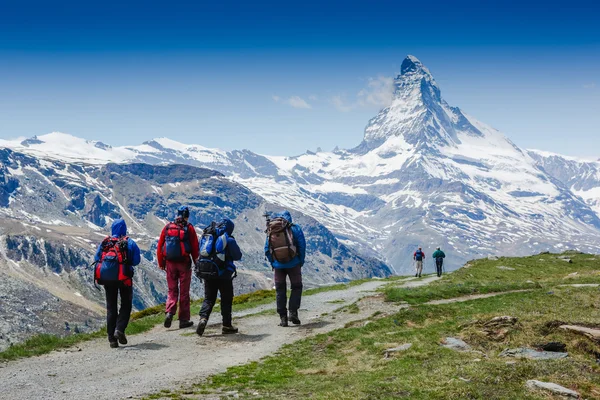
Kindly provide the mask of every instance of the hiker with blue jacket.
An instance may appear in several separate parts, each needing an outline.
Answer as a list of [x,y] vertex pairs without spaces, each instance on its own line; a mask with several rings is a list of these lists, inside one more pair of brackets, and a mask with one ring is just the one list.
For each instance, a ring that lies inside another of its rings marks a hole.
[[[289,211],[270,215],[266,214],[267,220],[267,235],[264,248],[265,254],[274,271],[277,311],[280,317],[280,326],[287,327],[289,321],[296,325],[301,323],[298,316],[298,311],[300,307],[303,286],[302,281],[302,267],[305,261],[306,249],[305,238],[301,227],[292,222],[292,217]],[[289,317],[287,307],[287,276],[290,280],[291,292],[289,302]]]
[[423,252],[421,247],[418,247],[418,250],[413,254],[413,258],[415,262],[415,266],[416,272],[415,277],[421,277],[422,272],[423,268],[423,261],[425,257],[425,253]]
[[242,253],[233,235],[235,224],[229,219],[225,218],[219,224],[213,223],[203,231],[200,241],[200,255],[195,267],[196,276],[204,281],[204,300],[200,312],[200,320],[195,332],[202,337],[216,301],[219,292],[221,301],[222,334],[235,334],[239,330],[232,325],[232,306],[234,294],[233,285],[233,279],[237,276],[235,262],[242,259]]
[[[128,237],[126,224],[123,219],[118,219],[113,222],[111,229],[111,236],[107,236],[99,246],[95,255],[95,266],[94,280],[105,287],[107,318],[107,331],[110,348],[118,348],[120,344],[127,345],[127,339],[125,333],[131,315],[133,298],[132,279],[134,272],[133,267],[140,263],[140,251],[135,241]],[[118,310],[118,298],[120,294],[121,306]]]

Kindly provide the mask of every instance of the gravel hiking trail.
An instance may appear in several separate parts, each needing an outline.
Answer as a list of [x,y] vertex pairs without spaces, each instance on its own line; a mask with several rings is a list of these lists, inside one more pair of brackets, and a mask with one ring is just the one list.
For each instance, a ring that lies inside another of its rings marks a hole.
[[[52,352],[45,355],[0,364],[0,399],[111,399],[136,398],[165,389],[173,389],[193,383],[214,374],[225,371],[228,367],[245,364],[274,353],[283,345],[320,333],[327,332],[344,326],[350,322],[367,318],[377,311],[392,312],[401,308],[396,304],[383,302],[383,295],[374,291],[390,281],[373,280],[368,282],[342,290],[333,290],[303,297],[300,312],[302,326],[278,327],[279,318],[276,314],[268,315],[260,312],[275,309],[275,304],[265,305],[234,314],[234,323],[241,332],[235,335],[221,335],[220,328],[221,317],[217,310],[211,317],[211,322],[202,337],[196,336],[194,327],[179,331],[177,321],[173,324],[175,328],[166,329],[160,325],[145,333],[128,337],[130,344],[114,349],[109,348],[106,338],[82,343],[72,348]],[[422,279],[409,278],[398,282],[398,285],[422,286],[439,278],[426,277]],[[333,312],[362,299],[358,313]]]

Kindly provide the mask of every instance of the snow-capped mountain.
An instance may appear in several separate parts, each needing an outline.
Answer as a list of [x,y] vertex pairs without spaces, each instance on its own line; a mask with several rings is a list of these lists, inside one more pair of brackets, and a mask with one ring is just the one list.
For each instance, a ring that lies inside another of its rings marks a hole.
[[527,151],[533,159],[534,158],[542,169],[578,196],[585,200],[588,205],[600,216],[600,160],[586,160],[574,157],[565,156],[549,152],[534,150]]
[[166,138],[156,139],[137,146],[112,147],[100,142],[87,141],[58,133],[54,133],[26,140],[2,141],[0,145],[44,159],[63,159],[75,163],[92,164],[144,162],[153,164],[182,163],[217,170],[274,204],[298,210],[324,224],[344,243],[366,254],[378,256],[401,273],[410,272],[412,265],[411,251],[419,244],[429,253],[438,245],[446,249],[448,267],[456,268],[469,259],[492,254],[523,255],[541,251],[571,248],[594,252],[600,251],[600,218],[570,185],[566,185],[538,164],[539,160],[516,146],[503,134],[444,101],[439,87],[429,70],[416,57],[408,56],[402,63],[400,74],[395,78],[393,102],[367,123],[363,142],[353,149],[312,153],[291,157],[262,156],[246,150],[229,152],[175,142]]

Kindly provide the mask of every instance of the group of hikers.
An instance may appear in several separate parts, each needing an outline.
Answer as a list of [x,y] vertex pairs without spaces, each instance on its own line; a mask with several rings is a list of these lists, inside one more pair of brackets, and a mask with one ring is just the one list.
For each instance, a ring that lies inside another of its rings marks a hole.
[[[230,219],[225,218],[204,228],[200,236],[189,221],[190,211],[186,205],[177,209],[176,218],[165,225],[158,240],[156,255],[158,268],[166,272],[168,291],[165,313],[164,328],[170,328],[177,311],[180,330],[194,326],[190,313],[190,287],[193,273],[204,283],[204,299],[200,310],[196,333],[203,335],[219,294],[223,334],[235,334],[239,330],[232,325],[232,308],[234,293],[233,280],[237,275],[235,262],[242,259],[242,252],[233,235],[235,225]],[[131,315],[133,298],[132,281],[134,269],[141,261],[139,246],[127,234],[127,227],[124,219],[118,219],[113,222],[110,235],[105,238],[98,247],[95,257],[94,281],[104,286],[106,297],[107,319],[107,330],[110,347],[115,348],[128,343],[125,333]],[[302,273],[306,252],[306,244],[302,228],[293,222],[289,210],[274,214],[265,214],[266,222],[264,253],[274,272],[277,312],[280,318],[279,326],[287,327],[290,322],[296,325],[301,324],[298,313],[300,307],[303,287]],[[421,247],[413,254],[416,270],[415,277],[421,277],[425,255]],[[445,255],[439,246],[432,256],[436,263],[437,274],[441,277]],[[291,291],[288,311],[287,282],[289,277]],[[119,295],[121,300],[120,309],[118,305]]]
[[[415,264],[415,271],[416,269],[415,277],[421,277],[423,269],[423,263],[426,256],[421,247],[417,247],[419,248],[414,252],[413,257]],[[443,266],[444,260],[446,256],[439,246],[437,247],[435,252],[432,254],[432,258],[435,260],[437,277],[441,277],[443,270]]]
[[[189,220],[190,210],[186,205],[177,209],[176,218],[164,226],[158,241],[156,255],[159,268],[166,272],[168,291],[165,313],[164,328],[170,328],[174,317],[178,310],[179,329],[194,326],[190,313],[190,287],[193,273],[204,282],[204,298],[196,331],[199,336],[203,335],[219,293],[222,319],[222,334],[235,334],[239,330],[232,325],[233,280],[237,275],[235,262],[242,259],[242,252],[233,235],[235,225],[228,217],[218,222],[213,222],[203,230],[200,237]],[[134,269],[141,261],[140,250],[135,241],[128,237],[126,223],[122,218],[113,222],[110,235],[105,238],[99,246],[94,258],[94,281],[104,286],[106,297],[108,342],[113,349],[128,343],[125,333],[131,315],[133,298],[132,281]],[[274,272],[277,312],[280,317],[279,326],[287,327],[290,322],[296,325],[302,324],[298,315],[302,293],[302,269],[305,259],[306,247],[304,235],[300,226],[293,223],[291,213],[285,212],[265,215],[267,221],[264,253]],[[288,314],[287,283],[289,276],[291,290]],[[118,305],[119,294],[121,299],[120,309]]]

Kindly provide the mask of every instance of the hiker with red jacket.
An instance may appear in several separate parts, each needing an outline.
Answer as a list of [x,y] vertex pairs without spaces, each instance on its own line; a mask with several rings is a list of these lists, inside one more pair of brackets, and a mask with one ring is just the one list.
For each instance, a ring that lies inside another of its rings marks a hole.
[[423,261],[425,257],[425,253],[423,252],[421,247],[419,247],[417,251],[413,254],[413,258],[416,264],[415,263],[416,272],[415,277],[421,277],[422,272],[423,268]]
[[[301,323],[298,316],[298,310],[300,306],[303,287],[302,280],[302,267],[305,261],[306,247],[305,238],[301,227],[292,223],[292,217],[288,210],[281,213],[270,215],[266,214],[267,220],[267,235],[264,249],[265,255],[269,261],[274,271],[274,278],[276,293],[277,312],[281,318],[279,326],[288,327],[288,320],[297,326]],[[291,290],[289,301],[289,317],[287,306],[287,277],[289,277]]]
[[[118,348],[120,343],[124,345],[128,343],[125,333],[131,314],[133,297],[132,278],[134,273],[133,266],[137,266],[140,262],[140,251],[135,241],[127,237],[127,228],[124,219],[118,219],[113,222],[111,229],[111,236],[107,236],[99,246],[95,255],[95,265],[94,280],[105,287],[107,318],[107,331],[110,348]],[[120,293],[121,306],[118,310],[118,299]]]
[[166,271],[168,287],[168,295],[166,305],[166,314],[163,327],[170,328],[174,316],[177,310],[177,302],[179,301],[179,329],[187,328],[195,324],[190,319],[190,287],[192,275],[192,262],[199,258],[199,246],[197,234],[192,224],[188,222],[190,213],[188,207],[182,206],[178,209],[176,219],[165,226],[162,231],[157,246],[157,257],[159,268]]

